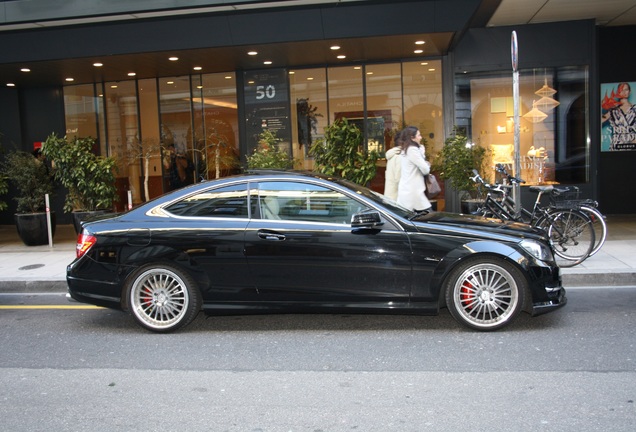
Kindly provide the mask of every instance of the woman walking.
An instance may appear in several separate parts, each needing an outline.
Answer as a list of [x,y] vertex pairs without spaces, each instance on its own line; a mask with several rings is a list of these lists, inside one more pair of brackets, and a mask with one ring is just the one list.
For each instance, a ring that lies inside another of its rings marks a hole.
[[400,154],[401,160],[401,174],[398,189],[398,193],[397,202],[404,207],[417,212],[421,212],[430,211],[432,207],[425,194],[426,187],[425,186],[424,175],[430,174],[430,163],[426,161],[425,156],[424,149],[421,145],[422,136],[417,127],[409,126],[400,133],[399,142],[402,150]]

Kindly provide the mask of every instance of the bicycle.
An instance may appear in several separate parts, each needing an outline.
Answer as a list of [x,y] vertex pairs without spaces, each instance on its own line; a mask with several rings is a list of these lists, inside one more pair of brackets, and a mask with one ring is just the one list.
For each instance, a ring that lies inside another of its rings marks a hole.
[[571,187],[569,190],[555,189],[551,195],[551,206],[558,208],[573,208],[581,211],[587,215],[590,219],[595,232],[595,244],[590,254],[591,257],[600,250],[606,241],[607,235],[607,226],[604,215],[598,209],[598,202],[591,199],[579,199],[579,189],[576,187]]
[[[554,188],[546,190],[550,195],[550,207],[554,209],[573,209],[581,211],[591,220],[595,235],[595,243],[589,256],[593,256],[601,249],[605,242],[607,237],[607,226],[604,215],[598,209],[598,202],[591,199],[579,199],[580,190],[577,186],[562,188]],[[503,175],[504,181],[513,182],[517,179],[509,174],[502,164],[497,164],[495,167],[496,171]],[[525,209],[521,209],[521,215],[527,222],[531,219],[529,213]],[[508,208],[514,209],[514,203],[509,196],[505,202]],[[530,191],[537,191],[531,187]]]
[[[554,190],[554,186],[531,186],[530,190],[538,194],[531,212],[524,208],[516,213],[514,202],[508,193],[516,183],[520,184],[524,181],[509,175],[507,179],[512,185],[507,185],[486,183],[476,170],[472,170],[474,175],[471,179],[488,189],[485,201],[475,213],[485,217],[492,217],[505,221],[512,221],[525,223],[546,230],[556,255],[562,259],[558,264],[563,267],[570,267],[581,263],[589,256],[595,244],[595,233],[590,218],[580,210],[569,208],[543,207],[540,202],[543,194]],[[502,195],[501,199],[495,199],[491,191]]]

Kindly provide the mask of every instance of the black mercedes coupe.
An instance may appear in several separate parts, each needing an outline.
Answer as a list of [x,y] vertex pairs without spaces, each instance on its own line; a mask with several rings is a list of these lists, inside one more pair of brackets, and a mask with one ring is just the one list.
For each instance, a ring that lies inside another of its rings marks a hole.
[[535,316],[557,309],[567,303],[559,269],[545,233],[529,226],[443,212],[420,214],[409,211],[383,195],[344,180],[306,172],[259,171],[200,183],[171,192],[122,214],[106,216],[84,224],[77,243],[77,257],[66,269],[70,297],[76,301],[129,311],[141,326],[155,332],[170,332],[189,324],[201,310],[208,314],[295,313],[366,313],[435,315],[445,306],[459,323],[476,330],[491,331],[509,325],[523,310]]

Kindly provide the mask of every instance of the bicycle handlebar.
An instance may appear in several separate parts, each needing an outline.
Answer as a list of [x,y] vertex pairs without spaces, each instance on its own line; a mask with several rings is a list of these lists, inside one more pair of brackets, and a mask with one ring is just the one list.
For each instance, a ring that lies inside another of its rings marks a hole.
[[469,178],[476,183],[480,183],[486,188],[492,191],[503,193],[513,188],[509,185],[498,184],[494,184],[486,183],[480,175],[476,169],[472,169],[474,176]]
[[496,164],[495,169],[498,172],[505,176],[506,176],[507,180],[514,184],[521,184],[525,183],[525,180],[521,179],[522,178],[515,177],[509,174],[503,164]]

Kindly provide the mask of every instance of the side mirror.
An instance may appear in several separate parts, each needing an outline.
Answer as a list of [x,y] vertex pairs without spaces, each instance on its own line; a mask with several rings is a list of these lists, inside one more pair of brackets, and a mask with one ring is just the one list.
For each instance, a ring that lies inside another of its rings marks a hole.
[[351,228],[376,228],[380,227],[384,224],[381,219],[380,213],[375,210],[366,210],[362,212],[357,213],[352,216],[351,223]]

